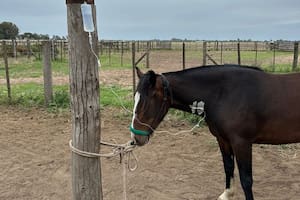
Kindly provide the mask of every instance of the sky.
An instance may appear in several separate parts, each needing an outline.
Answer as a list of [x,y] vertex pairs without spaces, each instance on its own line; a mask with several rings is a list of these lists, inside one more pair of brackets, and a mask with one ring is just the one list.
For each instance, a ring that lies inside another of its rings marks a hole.
[[[249,39],[256,40],[300,40],[300,0],[150,0],[146,1],[140,0],[95,0],[97,16],[97,26],[100,39],[133,40],[139,40],[160,39],[162,40],[175,38],[182,39],[205,40],[231,40],[238,39],[245,40]],[[11,0],[2,2],[0,8],[0,23],[3,21],[9,21],[15,23],[19,28],[21,33],[28,32],[53,35],[67,36],[67,11],[65,0]]]

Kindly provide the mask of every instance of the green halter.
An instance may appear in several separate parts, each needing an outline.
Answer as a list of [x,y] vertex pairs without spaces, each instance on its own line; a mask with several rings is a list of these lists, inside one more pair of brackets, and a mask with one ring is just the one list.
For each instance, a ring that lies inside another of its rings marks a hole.
[[133,128],[131,124],[129,128],[130,130],[133,134],[138,135],[146,136],[150,135],[150,132],[146,131],[138,130]]

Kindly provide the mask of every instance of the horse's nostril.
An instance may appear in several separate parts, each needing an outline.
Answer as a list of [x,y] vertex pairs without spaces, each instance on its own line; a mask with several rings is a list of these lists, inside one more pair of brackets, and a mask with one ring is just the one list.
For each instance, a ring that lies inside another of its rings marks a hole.
[[130,143],[130,145],[136,145],[136,141],[134,140],[133,139]]

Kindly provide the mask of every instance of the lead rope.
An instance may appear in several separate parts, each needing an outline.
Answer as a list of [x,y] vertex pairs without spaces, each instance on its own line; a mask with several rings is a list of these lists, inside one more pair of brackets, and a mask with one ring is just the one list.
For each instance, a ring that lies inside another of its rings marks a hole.
[[[154,130],[151,125],[148,124],[140,121],[137,117],[135,119],[138,123],[145,126],[149,128],[154,132],[155,131],[157,133],[166,133],[170,135],[175,136],[185,133],[189,133],[194,131],[196,128],[200,127],[200,123],[203,122],[206,116],[206,114],[204,110],[203,113],[203,117],[200,118],[198,122],[192,128],[188,130],[183,130],[173,133],[169,131],[165,130]],[[132,114],[133,114],[133,112],[126,108],[122,100],[118,94],[114,91],[112,87],[111,86],[111,91],[113,94],[117,99],[121,105],[122,109],[126,112]]]
[[[111,153],[94,153],[80,150],[74,147],[72,143],[72,140],[69,141],[69,146],[72,151],[78,155],[91,158],[100,157],[104,157],[109,158],[114,157],[119,155],[120,157],[120,162],[122,162],[123,174],[123,200],[127,200],[127,169],[130,171],[134,171],[136,170],[138,166],[138,162],[137,158],[133,152],[133,151],[136,147],[136,145],[132,145],[132,141],[130,141],[124,144],[116,144],[105,142],[100,142],[100,145],[104,145],[112,147],[113,149]],[[132,159],[134,162],[133,166],[131,163]],[[125,157],[127,158],[125,161]],[[127,163],[127,168],[126,166]]]
[[165,130],[158,130],[158,131],[153,128],[152,127],[152,126],[146,123],[141,122],[137,117],[135,119],[138,123],[151,129],[151,131],[152,131],[156,133],[166,133],[170,135],[175,136],[185,133],[189,133],[194,131],[196,128],[200,127],[200,123],[203,122],[206,116],[206,114],[204,111],[203,117],[200,118],[197,124],[194,125],[191,129],[187,130],[183,130],[173,133],[169,131]]

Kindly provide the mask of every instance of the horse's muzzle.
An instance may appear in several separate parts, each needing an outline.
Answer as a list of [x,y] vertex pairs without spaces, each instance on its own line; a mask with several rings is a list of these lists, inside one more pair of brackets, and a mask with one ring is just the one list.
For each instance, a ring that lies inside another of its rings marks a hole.
[[131,138],[133,139],[134,143],[135,144],[139,146],[142,146],[148,143],[149,141],[150,135],[145,136],[141,135],[136,135],[132,133],[131,134]]

